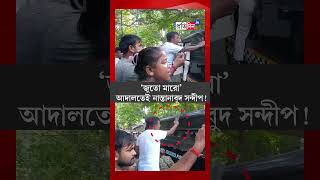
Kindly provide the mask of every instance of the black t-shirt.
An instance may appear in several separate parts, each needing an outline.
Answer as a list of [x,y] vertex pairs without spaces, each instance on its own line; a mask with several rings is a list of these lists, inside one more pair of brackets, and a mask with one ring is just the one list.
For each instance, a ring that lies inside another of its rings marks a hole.
[[78,27],[78,23],[81,13],[80,9],[76,9],[70,4],[69,0],[35,0],[30,3],[20,7],[16,17],[16,60],[17,64],[45,64],[68,63],[86,63],[91,61],[95,56],[95,46],[82,36],[79,32]]

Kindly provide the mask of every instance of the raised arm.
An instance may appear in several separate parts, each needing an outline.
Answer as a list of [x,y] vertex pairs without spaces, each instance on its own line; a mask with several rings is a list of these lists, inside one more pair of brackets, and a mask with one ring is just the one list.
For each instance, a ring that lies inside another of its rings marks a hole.
[[179,124],[179,116],[177,116],[174,121],[174,124],[168,132],[167,130],[167,135],[172,135],[175,131],[177,128]]
[[197,50],[199,48],[203,47],[205,45],[205,41],[203,41],[198,44],[194,46],[187,46],[183,48],[180,52],[191,51]]

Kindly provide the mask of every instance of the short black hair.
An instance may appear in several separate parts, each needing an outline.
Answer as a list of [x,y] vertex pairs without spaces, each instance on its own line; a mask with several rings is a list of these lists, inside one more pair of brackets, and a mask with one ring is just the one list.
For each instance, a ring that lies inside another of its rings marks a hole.
[[134,70],[137,75],[139,80],[142,81],[147,79],[148,75],[146,71],[146,67],[147,65],[152,66],[154,66],[157,62],[159,58],[160,58],[162,54],[162,50],[158,47],[149,47],[140,51],[139,53],[135,58],[136,65]]
[[129,50],[129,46],[132,45],[133,47],[136,43],[141,42],[141,38],[135,35],[126,35],[121,38],[119,43],[119,47],[122,53],[126,54]]
[[173,37],[174,39],[175,35],[180,35],[176,32],[170,32],[166,34],[167,41],[170,42],[172,39]]
[[153,116],[145,118],[146,128],[147,129],[153,128],[156,124],[157,126],[158,121],[160,121],[160,119],[159,118],[155,116]]
[[120,51],[121,51],[119,47],[116,47],[115,50],[115,52]]
[[134,136],[122,130],[117,129],[115,133],[115,149],[119,154],[124,146],[125,147],[135,145],[135,140]]

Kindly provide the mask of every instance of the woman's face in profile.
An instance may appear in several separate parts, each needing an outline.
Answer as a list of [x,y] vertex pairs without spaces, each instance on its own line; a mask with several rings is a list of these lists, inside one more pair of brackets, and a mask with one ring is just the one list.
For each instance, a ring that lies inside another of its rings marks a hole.
[[154,77],[155,81],[170,81],[170,77],[169,72],[167,61],[167,57],[164,51],[163,52],[162,50],[161,55],[156,64],[154,68],[153,67]]

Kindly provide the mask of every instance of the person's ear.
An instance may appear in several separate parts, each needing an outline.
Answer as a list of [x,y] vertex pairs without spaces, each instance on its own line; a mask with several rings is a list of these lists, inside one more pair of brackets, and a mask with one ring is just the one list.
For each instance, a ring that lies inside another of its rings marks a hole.
[[130,52],[134,52],[134,46],[130,45],[129,46],[129,50]]
[[115,152],[115,161],[118,161],[119,157],[119,154],[116,150]]
[[146,71],[147,75],[152,77],[153,76],[154,76],[153,68],[149,65],[146,66]]

